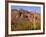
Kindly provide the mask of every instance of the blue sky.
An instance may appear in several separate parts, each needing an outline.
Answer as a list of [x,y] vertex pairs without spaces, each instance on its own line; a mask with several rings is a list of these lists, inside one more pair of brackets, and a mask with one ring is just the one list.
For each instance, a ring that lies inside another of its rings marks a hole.
[[29,11],[31,11],[39,13],[41,12],[41,8],[37,6],[13,6],[12,4],[11,9],[23,9]]

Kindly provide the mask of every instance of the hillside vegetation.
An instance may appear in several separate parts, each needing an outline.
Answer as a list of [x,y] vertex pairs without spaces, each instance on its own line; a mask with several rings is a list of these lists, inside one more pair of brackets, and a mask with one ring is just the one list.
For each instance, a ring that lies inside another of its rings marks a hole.
[[22,31],[27,30],[37,30],[41,29],[41,24],[40,20],[41,18],[39,13],[31,12],[21,9],[20,10],[14,9],[16,10],[11,10],[11,30],[14,31],[20,31],[24,30]]

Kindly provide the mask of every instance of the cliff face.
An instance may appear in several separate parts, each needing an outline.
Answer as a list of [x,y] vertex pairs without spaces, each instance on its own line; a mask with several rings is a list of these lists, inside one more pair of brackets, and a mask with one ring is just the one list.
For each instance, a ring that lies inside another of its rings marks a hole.
[[40,22],[40,14],[38,13],[33,12],[29,12],[25,10],[21,10],[23,9],[19,10],[15,9],[17,10],[12,10],[11,15],[12,15],[11,19],[12,17],[12,20],[16,21],[13,19],[24,19],[22,18],[27,19],[30,21],[33,22],[34,18],[36,20],[34,21]]
[[11,10],[11,21],[13,26],[15,24],[16,20],[21,20],[22,19],[23,20],[27,20],[31,22],[40,23],[41,18],[39,13],[31,12],[21,9],[20,10],[14,9],[15,10]]

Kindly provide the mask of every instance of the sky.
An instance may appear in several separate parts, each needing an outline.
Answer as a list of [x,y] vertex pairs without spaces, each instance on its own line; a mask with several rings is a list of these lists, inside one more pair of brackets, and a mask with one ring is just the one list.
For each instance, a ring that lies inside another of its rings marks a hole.
[[13,6],[12,4],[11,9],[23,9],[29,11],[40,13],[41,12],[41,8],[37,6],[15,6],[17,5]]

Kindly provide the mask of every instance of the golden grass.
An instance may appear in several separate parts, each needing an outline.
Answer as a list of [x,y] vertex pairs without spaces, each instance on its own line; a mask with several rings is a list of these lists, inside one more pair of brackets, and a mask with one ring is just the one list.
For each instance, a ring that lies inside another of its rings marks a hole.
[[11,26],[11,30],[13,31],[17,31],[28,30],[39,30],[41,28],[40,23],[36,23],[35,25],[35,29],[34,26],[34,22],[30,22],[29,20],[21,19],[17,20],[15,20],[15,24]]

